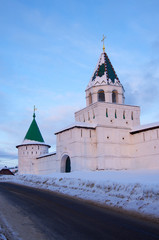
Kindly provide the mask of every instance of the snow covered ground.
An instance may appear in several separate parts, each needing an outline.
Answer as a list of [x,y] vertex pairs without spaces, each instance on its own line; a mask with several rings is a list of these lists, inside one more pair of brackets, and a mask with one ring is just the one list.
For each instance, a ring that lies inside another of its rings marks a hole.
[[91,200],[95,202],[128,210],[131,210],[157,218],[159,218],[159,170],[126,170],[118,171],[110,170],[108,171],[103,171],[89,172],[91,171],[64,173],[54,173],[51,175],[40,176],[30,175],[4,176],[0,176],[0,181],[10,181],[35,187],[40,188],[47,189],[76,197],[83,199]]

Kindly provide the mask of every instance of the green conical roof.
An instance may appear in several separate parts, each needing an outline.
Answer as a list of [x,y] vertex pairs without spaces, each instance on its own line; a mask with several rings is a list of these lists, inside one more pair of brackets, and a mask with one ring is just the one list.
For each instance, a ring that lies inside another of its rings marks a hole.
[[35,118],[35,112],[33,115],[33,120],[28,130],[24,139],[25,140],[31,140],[39,142],[44,142],[44,140],[42,136],[36,121]]
[[97,68],[96,68],[92,78],[92,81],[95,81],[96,77],[101,77],[105,75],[107,82],[110,78],[110,80],[113,84],[115,82],[115,78],[119,83],[119,80],[115,71],[109,59],[108,55],[107,55],[104,51],[101,55],[100,59],[98,63]]
[[87,88],[89,88],[93,86],[106,85],[113,85],[122,86],[116,73],[114,69],[108,56],[105,51],[101,53],[99,60],[92,76],[88,84]]

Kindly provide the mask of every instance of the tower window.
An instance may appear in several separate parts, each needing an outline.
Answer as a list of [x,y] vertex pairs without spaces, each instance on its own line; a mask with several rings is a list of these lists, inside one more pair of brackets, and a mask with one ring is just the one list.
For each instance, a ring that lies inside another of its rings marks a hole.
[[123,119],[125,119],[125,111],[123,111]]
[[145,133],[143,133],[143,141],[145,141]]
[[112,93],[112,103],[117,103],[118,93],[116,90],[113,90]]
[[89,105],[92,104],[92,95],[93,94],[89,93]]
[[117,111],[115,109],[115,118],[117,118]]
[[131,112],[131,120],[133,120],[133,112]]
[[108,109],[106,109],[106,117],[108,117]]
[[88,111],[88,122],[90,120],[90,116]]
[[93,109],[93,119],[95,119],[95,114]]
[[98,101],[101,102],[105,102],[105,95],[103,90],[99,90],[98,93]]

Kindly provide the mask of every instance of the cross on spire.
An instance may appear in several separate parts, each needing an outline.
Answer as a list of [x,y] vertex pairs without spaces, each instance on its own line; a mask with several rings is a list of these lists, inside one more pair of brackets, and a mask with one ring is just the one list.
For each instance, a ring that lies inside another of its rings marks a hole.
[[34,119],[36,117],[35,112],[37,109],[35,106],[34,104],[33,116]]
[[103,33],[103,39],[101,40],[103,43],[103,52],[105,52],[105,48],[104,41],[106,38]]

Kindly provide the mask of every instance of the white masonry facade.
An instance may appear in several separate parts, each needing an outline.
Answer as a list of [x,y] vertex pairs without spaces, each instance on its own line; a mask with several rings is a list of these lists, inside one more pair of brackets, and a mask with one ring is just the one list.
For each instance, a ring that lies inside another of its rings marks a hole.
[[17,146],[19,159],[19,174],[49,174],[55,172],[65,172],[87,170],[95,171],[100,170],[114,169],[118,170],[127,169],[159,169],[159,123],[144,125],[140,125],[140,106],[125,105],[124,89],[107,55],[104,50],[100,57],[92,77],[91,78],[86,89],[86,107],[75,113],[75,122],[71,125],[55,133],[56,137],[56,153],[48,153],[49,145],[36,141],[36,139],[25,139],[22,144]]

